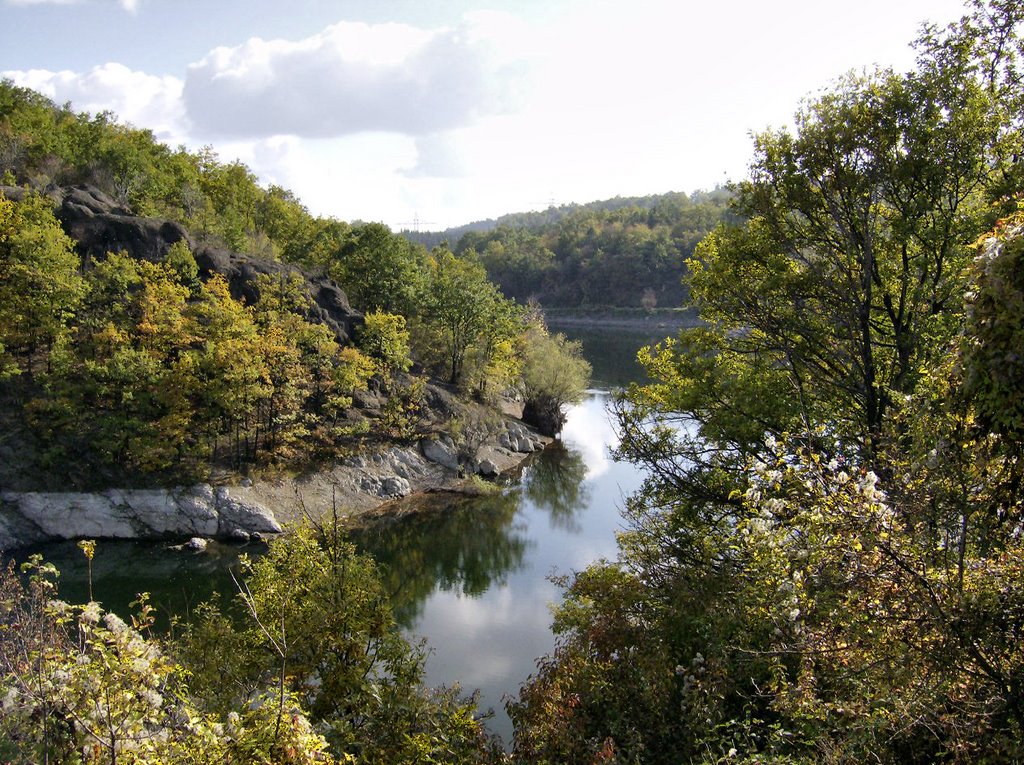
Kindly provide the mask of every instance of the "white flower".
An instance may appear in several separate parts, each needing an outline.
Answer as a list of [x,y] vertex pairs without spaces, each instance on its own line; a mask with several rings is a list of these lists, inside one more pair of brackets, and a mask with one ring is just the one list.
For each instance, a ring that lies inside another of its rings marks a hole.
[[92,601],[82,607],[80,618],[82,621],[91,624],[98,624],[100,620],[101,611],[99,603]]
[[875,488],[878,479],[873,471],[867,471],[858,481],[858,486],[867,492],[873,492]]
[[115,635],[119,636],[128,630],[127,624],[119,617],[115,614],[109,612],[104,615],[103,620],[107,628]]

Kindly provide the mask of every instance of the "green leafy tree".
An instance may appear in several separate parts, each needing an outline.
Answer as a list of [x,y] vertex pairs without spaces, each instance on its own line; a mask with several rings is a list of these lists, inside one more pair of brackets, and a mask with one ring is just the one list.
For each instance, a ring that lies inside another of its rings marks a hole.
[[917,70],[901,77],[890,72],[845,78],[798,113],[796,130],[758,135],[751,179],[735,190],[742,224],[721,227],[705,240],[690,263],[692,293],[707,324],[641,353],[652,383],[633,386],[616,404],[623,456],[648,469],[646,484],[628,502],[618,562],[598,564],[572,578],[555,622],[560,643],[512,707],[524,761],[583,761],[599,758],[652,762],[1009,761],[1020,758],[1020,656],[1009,634],[1020,628],[1017,521],[1021,506],[1012,357],[1015,243],[1011,224],[975,268],[971,245],[1013,201],[1005,195],[1020,171],[1012,148],[1020,140],[1017,29],[1024,16],[1019,4],[973,3],[967,18],[945,30],[924,29]]
[[174,270],[183,286],[187,287],[193,296],[198,295],[200,284],[198,265],[193,254],[185,240],[179,240],[170,246],[163,262]]
[[410,343],[410,337],[404,316],[374,311],[365,314],[363,324],[358,331],[358,340],[360,348],[376,362],[378,372],[386,381],[390,381],[396,373],[407,372],[412,366]]
[[591,366],[582,356],[582,346],[580,342],[567,340],[563,334],[550,335],[543,325],[535,325],[526,333],[522,379],[524,405],[523,418],[548,435],[555,435],[565,423],[564,406],[582,400],[590,378]]
[[365,311],[379,311],[409,316],[417,306],[422,278],[422,251],[402,237],[395,235],[383,224],[369,223],[354,227],[328,267],[330,275],[342,285],[353,305]]
[[186,355],[196,331],[188,315],[188,288],[181,284],[176,273],[167,266],[134,261],[125,256],[111,255],[90,273],[74,342],[62,344],[52,355],[50,371],[43,377],[44,391],[31,405],[36,417],[50,433],[51,460],[64,460],[84,452],[100,476],[111,477],[109,471],[161,471],[176,463],[189,441],[193,413],[186,393],[191,386],[191,365]]
[[425,290],[419,317],[421,334],[417,349],[423,357],[432,360],[452,384],[461,383],[464,378],[467,356],[477,343],[488,340],[489,333],[498,328],[507,308],[507,303],[487,277],[486,272],[478,261],[458,257],[444,248],[433,251],[429,262]]
[[[275,685],[280,693],[293,692],[326,736],[337,756],[351,755],[359,762],[481,762],[489,747],[472,712],[473,706],[450,692],[426,693],[420,690],[423,654],[400,635],[372,561],[359,553],[333,529],[318,535],[306,527],[272,545],[268,555],[248,564],[237,601],[245,617],[235,622],[208,606],[181,642],[178,653],[201,682],[193,687],[216,708],[232,709],[255,688]],[[228,647],[229,662],[225,663],[221,648]],[[283,708],[276,713],[284,721]]]
[[266,365],[267,358],[260,348],[260,336],[252,308],[233,300],[224,278],[215,277],[204,283],[199,299],[193,306],[196,323],[202,328],[203,344],[192,355],[198,383],[194,392],[195,409],[202,414],[203,429],[207,434],[213,459],[217,459],[222,433],[226,438],[226,455],[234,466],[242,466],[254,452],[255,425],[259,406],[272,396],[271,371]]
[[49,353],[58,342],[67,337],[70,323],[84,292],[84,285],[78,271],[80,264],[71,242],[53,216],[50,203],[45,198],[30,196],[18,203],[6,199],[0,194],[0,344],[5,349],[0,358],[0,367],[7,374],[24,372],[30,375],[38,368],[44,367]]

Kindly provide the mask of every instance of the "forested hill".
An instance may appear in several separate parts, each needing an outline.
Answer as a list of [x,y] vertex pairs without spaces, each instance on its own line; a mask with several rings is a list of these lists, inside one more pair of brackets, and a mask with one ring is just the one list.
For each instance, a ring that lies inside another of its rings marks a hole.
[[622,197],[580,205],[552,207],[545,211],[512,214],[437,233],[403,233],[412,240],[430,243],[448,240],[460,254],[476,253],[505,295],[520,301],[534,300],[547,308],[630,307],[678,307],[687,297],[682,281],[686,269],[685,260],[691,256],[697,243],[729,215],[730,192],[719,187],[711,192],[671,193],[641,197]]
[[[502,296],[477,259],[414,244],[378,223],[352,223],[312,216],[290,192],[279,187],[263,188],[243,163],[222,163],[210,148],[197,153],[163,146],[150,132],[119,124],[111,115],[73,112],[28,89],[0,80],[0,485],[78,487],[170,483],[206,476],[212,470],[247,471],[253,464],[298,465],[359,447],[367,438],[409,440],[450,424],[432,420],[429,402],[441,395],[431,381],[487,404],[508,389],[523,393],[526,414],[547,431],[558,428],[561,404],[585,388],[587,369],[576,346],[548,334],[540,317]],[[572,386],[552,388],[571,369]],[[447,406],[438,408],[441,417],[453,417]]]
[[689,195],[679,192],[671,192],[641,196],[617,196],[613,198],[582,203],[553,204],[545,209],[504,214],[498,217],[480,220],[438,231],[402,230],[401,234],[411,241],[422,244],[430,249],[445,241],[456,243],[465,235],[471,232],[489,232],[502,226],[536,229],[558,223],[575,214],[590,212],[613,212],[628,208],[651,210],[666,204],[672,204],[685,197],[691,201],[729,194],[725,189],[718,187],[712,192],[699,191]]

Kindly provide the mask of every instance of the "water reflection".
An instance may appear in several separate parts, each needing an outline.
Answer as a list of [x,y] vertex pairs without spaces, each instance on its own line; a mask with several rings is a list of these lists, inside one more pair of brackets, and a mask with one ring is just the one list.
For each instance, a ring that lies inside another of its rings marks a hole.
[[[490,727],[509,741],[512,729],[501,702],[533,671],[535,659],[553,649],[549,605],[562,596],[547,575],[581,569],[598,558],[615,556],[622,499],[638,487],[642,478],[633,466],[613,461],[608,450],[617,441],[606,407],[608,394],[596,390],[570,411],[561,439],[531,461],[520,479],[491,496],[466,499],[444,495],[431,498],[420,511],[398,519],[382,520],[356,535],[355,542],[377,559],[394,600],[399,621],[411,635],[427,637],[432,651],[427,663],[427,683],[433,685],[460,683],[468,690],[480,689],[482,705],[497,710]],[[164,612],[185,613],[216,588],[229,596],[235,590],[226,572],[239,550],[215,545],[208,555],[193,555],[152,545],[101,542],[96,554],[96,594],[109,608],[123,612],[139,590],[149,590]],[[631,360],[642,340],[626,341],[627,352],[616,354],[615,334],[587,334],[588,356],[595,365],[595,384],[622,384],[637,376]],[[65,597],[79,601],[86,599],[85,559],[73,544],[47,547],[46,556],[60,567]],[[600,367],[597,363],[603,351],[608,363]]]
[[496,710],[489,727],[509,742],[512,726],[502,707],[503,696],[516,693],[519,685],[534,669],[534,661],[553,649],[549,604],[560,599],[560,591],[547,577],[553,573],[568,573],[615,553],[615,533],[620,527],[619,506],[623,496],[635,489],[640,479],[633,467],[612,461],[608,448],[617,441],[607,410],[607,393],[593,390],[585,401],[571,409],[561,438],[532,459],[519,479],[497,496],[459,500],[445,497],[429,510],[375,525],[357,537],[356,542],[381,562],[401,623],[412,636],[427,638],[431,651],[426,668],[428,685],[459,683],[468,690],[479,689],[482,706]]
[[415,499],[412,512],[397,518],[383,518],[353,532],[352,540],[378,562],[400,624],[409,629],[421,618],[425,601],[437,591],[476,598],[493,588],[506,586],[510,575],[524,568],[524,556],[538,544],[529,534],[526,519],[520,511],[526,506],[547,514],[551,528],[573,535],[582,532],[579,515],[590,503],[590,489],[585,483],[589,468],[582,452],[556,440],[525,468],[520,483],[493,494],[470,498],[444,494]]
[[521,568],[525,553],[532,544],[524,533],[523,525],[514,522],[520,499],[519,489],[510,489],[500,493],[473,498],[439,495],[419,500],[414,514],[397,519],[383,519],[353,533],[353,541],[377,560],[400,623],[408,628],[421,616],[424,600],[438,589],[472,597],[479,596],[492,587],[504,585],[509,574]]
[[653,326],[640,329],[620,329],[612,330],[596,327],[562,326],[554,319],[548,322],[554,330],[582,343],[585,356],[592,366],[591,384],[602,389],[624,387],[632,382],[645,379],[645,373],[636,360],[637,350],[643,346],[656,344],[665,338],[678,335],[678,328]]
[[572,533],[579,533],[581,528],[578,516],[587,506],[590,501],[590,489],[583,483],[588,471],[588,467],[581,452],[570,448],[560,441],[556,441],[546,449],[540,459],[535,460],[523,480],[525,496],[538,508],[549,513],[552,527]]
[[[126,617],[134,611],[130,605],[143,592],[151,594],[150,602],[156,609],[157,629],[167,629],[171,616],[186,618],[195,606],[217,594],[224,604],[237,592],[229,571],[237,566],[240,553],[259,556],[267,549],[264,545],[253,544],[242,547],[211,542],[204,552],[198,553],[172,548],[163,543],[109,540],[98,540],[93,564],[94,597],[107,609]],[[87,561],[75,542],[56,542],[40,547],[19,551],[16,560],[23,561],[36,551],[60,570],[59,591],[61,599],[74,603],[84,603],[89,600]]]

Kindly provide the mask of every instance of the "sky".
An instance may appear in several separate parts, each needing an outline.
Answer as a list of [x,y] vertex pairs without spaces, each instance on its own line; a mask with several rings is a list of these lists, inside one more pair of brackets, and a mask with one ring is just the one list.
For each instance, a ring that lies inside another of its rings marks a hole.
[[704,0],[292,0],[0,0],[0,74],[81,111],[107,110],[173,146],[212,147],[223,161],[242,160],[263,182],[291,189],[312,213],[347,220],[382,221],[394,229],[436,230],[508,213],[615,197],[707,189],[744,178],[752,155],[751,133],[787,126],[800,103],[845,73],[878,66],[911,69],[914,55],[909,45],[924,20],[944,25],[964,13],[960,0]]

